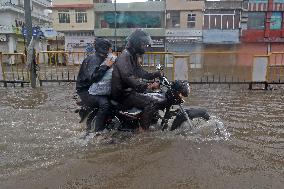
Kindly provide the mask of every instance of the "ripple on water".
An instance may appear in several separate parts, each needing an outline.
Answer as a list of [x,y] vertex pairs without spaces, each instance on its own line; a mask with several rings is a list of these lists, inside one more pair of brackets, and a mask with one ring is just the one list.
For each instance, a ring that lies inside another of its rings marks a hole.
[[[187,105],[200,106],[206,108],[211,112],[212,118],[207,122],[202,123],[193,130],[182,128],[173,132],[167,131],[157,131],[141,134],[120,133],[120,132],[109,133],[106,138],[100,138],[91,136],[86,139],[82,139],[84,125],[77,124],[78,120],[77,115],[73,113],[76,107],[73,97],[74,90],[73,86],[53,86],[51,87],[45,87],[39,90],[23,89],[13,89],[9,88],[4,90],[0,89],[0,174],[0,178],[7,178],[11,175],[24,174],[33,170],[55,165],[60,162],[63,158],[91,150],[103,149],[107,146],[123,145],[124,144],[135,146],[141,140],[149,139],[150,142],[155,143],[160,140],[173,141],[185,140],[195,142],[198,144],[210,141],[223,141],[228,144],[230,150],[244,156],[251,157],[253,161],[260,161],[259,165],[263,164],[262,169],[268,168],[280,170],[283,169],[284,127],[283,129],[284,103],[283,95],[280,93],[248,91],[244,90],[226,90],[226,88],[201,88],[193,89],[191,94],[187,101]],[[219,135],[215,133],[217,128],[219,129]]]

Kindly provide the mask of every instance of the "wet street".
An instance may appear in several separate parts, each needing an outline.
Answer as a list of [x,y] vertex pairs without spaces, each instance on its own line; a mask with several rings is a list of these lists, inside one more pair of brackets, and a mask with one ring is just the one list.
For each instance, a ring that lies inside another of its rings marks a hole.
[[217,136],[212,132],[203,128],[194,133],[177,131],[173,132],[166,132],[156,131],[139,134],[121,133],[115,133],[111,136],[116,140],[111,143],[95,139],[84,140],[80,138],[83,133],[84,125],[80,125],[78,115],[73,112],[77,107],[73,98],[74,94],[74,84],[57,85],[47,84],[46,86],[33,90],[27,87],[23,88],[17,87],[0,88],[0,189],[54,189],[59,188],[84,189],[101,188],[105,189],[120,188],[153,188],[170,189],[174,188],[185,189],[206,189],[211,188],[224,189],[273,188],[278,189],[284,187],[284,89],[276,86],[277,90],[267,91],[257,90],[249,91],[247,85],[239,86],[217,85],[206,86],[192,85],[192,92],[187,101],[187,105],[205,107],[211,115],[225,126],[223,136]]

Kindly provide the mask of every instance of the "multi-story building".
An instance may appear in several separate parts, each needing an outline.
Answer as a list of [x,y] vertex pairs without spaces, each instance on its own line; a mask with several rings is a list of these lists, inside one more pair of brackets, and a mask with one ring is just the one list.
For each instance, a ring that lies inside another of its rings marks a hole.
[[200,0],[201,1],[187,0],[189,1],[181,0],[166,0],[166,34],[165,32],[166,40],[166,50],[171,52],[176,51],[180,52],[185,51],[199,51],[202,47],[202,33],[203,19],[204,1]]
[[[0,0],[0,52],[7,52],[11,53],[18,52],[24,52],[25,46],[25,41],[24,34],[23,30],[25,21],[24,10],[24,0]],[[33,34],[35,37],[36,42],[35,45],[36,50],[46,50],[47,44],[45,39],[37,38],[36,36],[43,28],[47,28],[51,26],[52,20],[48,15],[49,13],[48,9],[51,3],[51,0],[32,0],[32,19],[34,30]]]
[[244,0],[245,8],[243,13],[245,21],[244,20],[241,42],[242,40],[242,49],[247,52],[248,51],[258,53],[264,53],[274,51],[283,51],[284,47],[284,0]]
[[155,51],[164,51],[165,41],[164,37],[165,33],[165,1],[156,1],[125,3],[102,3],[103,1],[95,1],[94,5],[95,19],[95,27],[94,32],[95,36],[100,37],[106,37],[112,40],[116,45],[119,51],[125,44],[126,39],[129,34],[137,28],[142,28],[150,34],[153,40],[153,45],[151,49]]
[[64,33],[65,39],[65,50],[70,51],[85,51],[86,46],[89,44],[93,44],[94,40],[94,5],[93,0],[53,0],[52,6],[53,26],[55,30]]
[[242,5],[242,0],[222,0],[220,1],[206,1],[205,4],[204,14],[203,27],[203,42],[204,46],[206,46],[210,48],[210,44],[218,45],[223,47],[227,49],[230,48],[235,49],[240,42],[241,24]]

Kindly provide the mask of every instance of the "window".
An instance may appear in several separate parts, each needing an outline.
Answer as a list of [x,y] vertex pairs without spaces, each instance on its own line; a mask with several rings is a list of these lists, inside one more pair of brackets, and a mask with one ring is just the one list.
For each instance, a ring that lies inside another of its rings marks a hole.
[[75,11],[76,13],[76,23],[86,23],[87,21],[87,15],[86,11],[81,10],[77,10]]
[[188,14],[187,23],[187,27],[190,28],[195,28],[196,20],[196,14]]
[[281,29],[282,16],[281,12],[273,12],[271,16],[270,25],[270,29],[273,30],[277,30]]
[[252,13],[248,13],[248,29],[264,29],[265,27],[265,13],[263,12],[250,12]]
[[69,10],[60,10],[59,12],[58,10],[59,23],[70,23],[70,17]]
[[179,28],[180,26],[180,13],[178,12],[171,12],[170,14],[169,12],[169,17],[171,17],[171,23],[172,21],[171,26],[171,27],[175,28]]

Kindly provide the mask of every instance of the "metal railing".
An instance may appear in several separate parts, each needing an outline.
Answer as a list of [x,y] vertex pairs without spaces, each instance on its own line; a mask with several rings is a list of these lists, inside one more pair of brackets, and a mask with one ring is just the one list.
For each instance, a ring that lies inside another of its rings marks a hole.
[[1,65],[0,66],[0,83],[4,83],[4,86],[7,86],[8,83],[12,83],[14,84],[19,83],[23,86],[24,83],[29,83],[30,79],[28,66],[26,64],[26,58],[25,54],[21,53],[1,53],[0,60]]
[[[226,84],[244,84],[254,82],[252,78],[254,61],[256,55],[249,53],[242,53],[235,51],[230,52],[194,52],[181,55],[189,58],[186,59],[188,80],[190,83],[201,84],[209,84],[213,83]],[[83,60],[87,56],[86,52],[51,51],[42,51],[37,53],[36,60],[38,70],[36,70],[41,86],[43,82],[75,82],[79,71],[80,65]],[[0,60],[1,65],[0,70],[0,83],[4,83],[4,87],[9,83],[19,83],[22,85],[29,82],[29,70],[26,64],[26,56],[21,53],[0,53]],[[144,68],[150,71],[154,71],[157,64],[161,64],[165,66],[164,72],[170,79],[174,80],[176,72],[175,67],[177,54],[170,52],[147,52],[140,61]],[[263,82],[274,84],[284,84],[284,52],[274,52],[267,55],[260,55],[268,58],[266,81]]]
[[37,54],[37,64],[39,68],[38,75],[38,77],[42,85],[42,82],[75,82],[78,74],[79,68],[79,66],[86,57],[86,53],[84,52],[76,52],[56,51],[42,51],[38,53]]
[[269,54],[269,61],[268,74],[267,78],[268,82],[273,83],[283,83],[284,81],[284,52],[274,52]]

